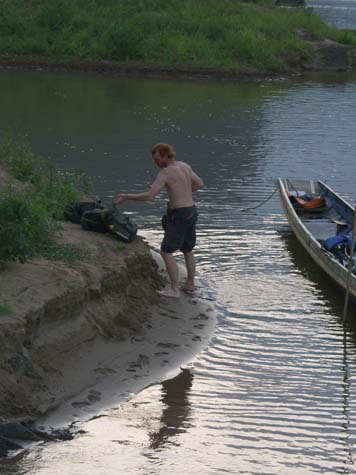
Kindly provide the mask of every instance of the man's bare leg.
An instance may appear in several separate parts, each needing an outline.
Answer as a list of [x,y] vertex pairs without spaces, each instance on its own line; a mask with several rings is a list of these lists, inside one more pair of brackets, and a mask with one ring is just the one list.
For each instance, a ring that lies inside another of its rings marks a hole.
[[180,298],[179,279],[179,270],[178,265],[175,259],[171,253],[166,253],[161,250],[161,255],[164,260],[166,267],[171,283],[171,289],[165,289],[159,292],[162,296],[177,298]]
[[192,251],[190,252],[184,253],[184,255],[187,271],[187,278],[185,283],[182,289],[185,290],[191,291],[195,290],[195,280],[196,260],[193,252]]

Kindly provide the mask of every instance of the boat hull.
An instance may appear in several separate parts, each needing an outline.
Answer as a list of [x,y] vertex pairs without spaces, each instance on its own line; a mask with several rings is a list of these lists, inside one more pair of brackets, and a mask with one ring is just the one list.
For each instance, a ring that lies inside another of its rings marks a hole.
[[[294,233],[298,240],[318,266],[341,288],[346,292],[347,273],[347,269],[328,253],[323,248],[316,238],[308,230],[296,212],[287,194],[286,182],[279,177],[277,184],[279,191],[282,205],[290,225]],[[322,182],[315,182],[326,188],[328,192],[332,194],[340,202],[340,206],[348,206],[348,212],[352,214],[354,209]],[[356,277],[352,274],[350,290],[350,297],[356,302]]]

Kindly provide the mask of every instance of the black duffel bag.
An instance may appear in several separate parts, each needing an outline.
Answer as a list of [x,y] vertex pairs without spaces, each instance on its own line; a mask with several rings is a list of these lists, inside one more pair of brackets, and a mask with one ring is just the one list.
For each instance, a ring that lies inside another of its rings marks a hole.
[[112,220],[112,216],[113,212],[107,209],[95,209],[89,210],[84,212],[80,222],[83,229],[97,232],[101,233],[105,233],[109,232]]
[[89,202],[77,202],[71,203],[67,205],[64,211],[64,215],[66,219],[76,224],[80,224],[83,215],[86,211],[90,211],[98,209],[103,209],[102,205],[100,200],[93,202],[95,201]]
[[82,217],[81,222],[83,229],[102,233],[106,233],[108,232],[115,235],[121,240],[125,242],[131,242],[137,236],[137,225],[131,221],[129,217],[116,208],[110,210],[106,209],[97,209],[85,211]]

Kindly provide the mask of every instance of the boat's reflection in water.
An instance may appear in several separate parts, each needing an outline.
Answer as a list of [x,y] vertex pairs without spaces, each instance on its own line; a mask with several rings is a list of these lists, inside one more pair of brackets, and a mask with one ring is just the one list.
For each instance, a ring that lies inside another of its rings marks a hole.
[[[345,434],[344,440],[345,446],[345,466],[350,465],[354,463],[352,449],[353,443],[350,429],[351,421],[350,393],[351,387],[351,371],[350,362],[348,356],[348,348],[351,344],[353,350],[356,345],[356,303],[350,300],[346,322],[343,316],[345,294],[343,290],[326,275],[309,256],[294,234],[290,233],[286,233],[281,236],[286,244],[286,248],[294,265],[299,269],[303,276],[315,284],[315,292],[319,293],[326,307],[328,307],[330,316],[332,315],[336,318],[329,323],[338,326],[342,329],[343,335],[343,346],[342,369],[343,374],[342,395],[342,411],[345,421],[341,424]],[[354,350],[350,359],[354,362]],[[343,473],[350,473],[348,470]]]
[[[293,233],[283,233],[281,236],[286,245],[286,249],[289,253],[290,258],[296,268],[300,270],[301,274],[307,279],[315,284],[315,292],[320,294],[323,305],[327,306],[330,310],[330,314],[335,316],[336,321],[341,325],[343,322],[343,310],[345,293],[340,287],[329,278],[326,274],[312,259],[297,239]],[[345,327],[349,329],[351,332],[355,332],[355,345],[356,343],[356,302],[350,301],[349,311]]]

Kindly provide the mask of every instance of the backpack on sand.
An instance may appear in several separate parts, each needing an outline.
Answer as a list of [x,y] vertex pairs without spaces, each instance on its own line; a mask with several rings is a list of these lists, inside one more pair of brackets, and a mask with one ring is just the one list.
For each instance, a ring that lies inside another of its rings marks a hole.
[[66,219],[76,224],[80,224],[83,214],[87,211],[91,211],[95,209],[103,209],[102,205],[100,200],[94,202],[77,202],[71,203],[67,205],[64,211],[64,215]]
[[81,219],[81,224],[83,229],[102,233],[106,233],[108,232],[116,236],[121,240],[125,242],[132,242],[137,234],[137,225],[131,221],[129,217],[114,207],[112,210],[104,209],[96,209],[85,211]]

